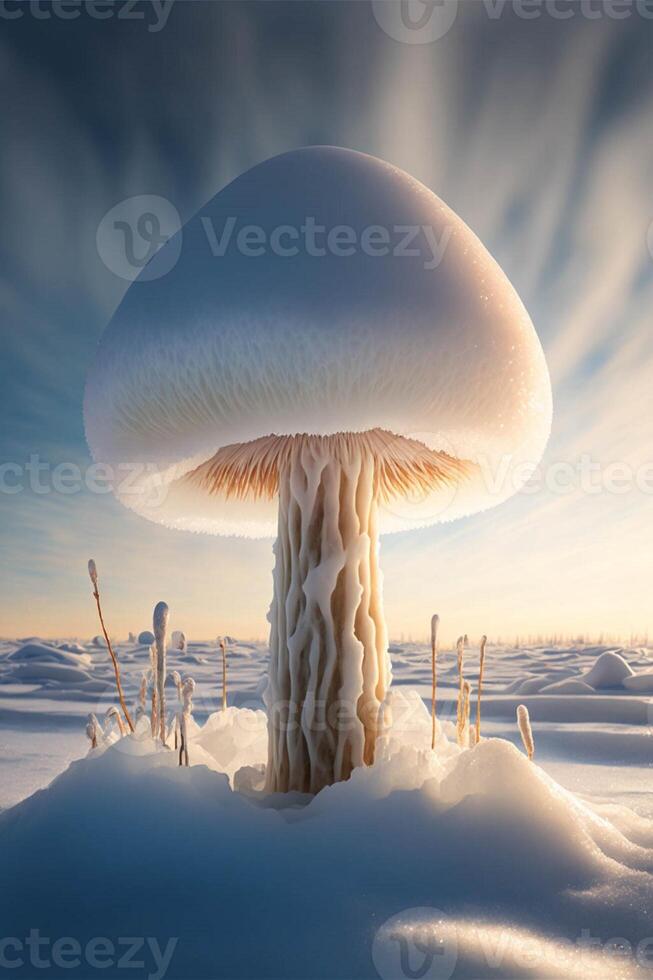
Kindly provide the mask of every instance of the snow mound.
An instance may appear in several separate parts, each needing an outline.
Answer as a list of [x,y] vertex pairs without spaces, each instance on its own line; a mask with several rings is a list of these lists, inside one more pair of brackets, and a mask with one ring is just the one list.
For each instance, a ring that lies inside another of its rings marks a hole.
[[91,682],[91,674],[76,666],[58,663],[45,663],[38,661],[18,664],[5,677],[9,676],[13,680],[23,683],[28,682],[39,684],[47,684],[51,682],[61,685],[69,685],[73,687]]
[[622,655],[614,651],[608,651],[601,654],[596,660],[593,666],[582,677],[585,683],[596,689],[606,689],[622,687],[625,679],[635,673]]
[[50,663],[74,666],[85,665],[90,667],[91,657],[82,650],[81,654],[76,652],[71,652],[64,648],[35,643],[27,643],[17,650],[10,653],[6,656],[7,661],[14,663]]
[[138,638],[138,643],[141,645],[150,645],[155,642],[155,638],[152,632],[147,630],[139,633]]
[[630,675],[624,678],[623,683],[624,688],[641,693],[649,693],[653,694],[653,671],[649,671]]
[[577,678],[567,678],[547,685],[539,690],[541,694],[583,695],[588,694],[595,694],[595,689],[587,683]]
[[504,693],[509,694],[529,695],[538,693],[546,686],[550,683],[550,678],[546,677],[530,677],[525,679],[519,678],[506,687]]
[[[574,940],[590,922],[593,934],[607,939],[617,934],[634,943],[652,934],[653,822],[621,818],[620,827],[559,786],[508,742],[488,738],[471,750],[459,751],[439,730],[437,752],[424,748],[422,712],[403,727],[390,724],[378,762],[310,800],[268,797],[253,792],[261,774],[259,761],[238,776],[248,795],[232,791],[227,776],[200,765],[178,767],[176,753],[159,749],[145,731],[122,739],[74,764],[47,788],[0,816],[0,862],[12,888],[0,892],[0,918],[7,936],[27,936],[34,927],[49,936],[67,936],[74,921],[77,941],[133,935],[136,908],[139,936],[179,937],[166,978],[232,978],[261,976],[284,977],[373,977],[379,954],[375,933],[396,913],[427,906],[445,913],[444,939],[455,929],[460,976],[492,976],[478,967],[479,937],[498,923],[522,942],[531,926],[534,903],[548,936]],[[192,744],[205,744],[233,770],[236,754],[244,755],[240,709],[214,714]],[[508,955],[506,976],[576,976],[574,965],[553,970],[547,958],[539,973],[513,969]],[[258,742],[262,712],[250,712],[252,745]],[[405,691],[392,708],[410,709],[413,698]],[[161,896],[183,896],[183,901],[159,901]]]
[[65,643],[59,643],[58,648],[65,651],[73,653],[86,654],[86,648],[82,645],[78,643],[74,642],[67,642]]

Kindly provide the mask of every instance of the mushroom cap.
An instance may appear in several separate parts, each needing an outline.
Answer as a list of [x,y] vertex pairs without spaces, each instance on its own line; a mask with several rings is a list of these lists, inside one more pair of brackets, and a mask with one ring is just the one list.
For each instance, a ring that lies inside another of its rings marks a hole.
[[405,172],[374,157],[337,147],[308,147],[279,155],[252,168],[223,189],[183,227],[179,261],[161,278],[153,278],[151,263],[167,264],[166,250],[180,248],[174,235],[151,260],[146,277],[133,282],[103,335],[86,383],[84,411],[87,440],[96,461],[112,466],[115,493],[123,503],[152,520],[184,530],[263,537],[276,534],[277,502],[274,494],[208,490],[196,474],[220,453],[273,436],[329,436],[378,430],[398,446],[415,445],[443,460],[465,462],[464,478],[437,480],[406,495],[388,493],[380,503],[379,531],[404,530],[462,516],[498,504],[519,489],[542,456],[551,425],[551,388],[543,352],[528,314],[502,270],[466,224],[433,193]]

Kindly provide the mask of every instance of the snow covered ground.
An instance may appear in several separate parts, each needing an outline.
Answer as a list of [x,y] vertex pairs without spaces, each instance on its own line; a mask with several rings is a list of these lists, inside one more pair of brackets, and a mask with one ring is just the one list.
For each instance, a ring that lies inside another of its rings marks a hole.
[[[439,654],[438,715],[442,723],[436,754],[430,753],[430,653],[423,645],[393,645],[393,724],[373,767],[311,799],[257,796],[266,755],[266,721],[261,700],[267,656],[263,645],[231,641],[228,656],[229,711],[220,713],[221,663],[216,644],[190,643],[186,654],[170,649],[168,667],[196,680],[189,770],[177,767],[175,753],[157,750],[143,721],[136,736],[119,741],[115,732],[91,754],[84,730],[89,711],[101,718],[115,699],[112,666],[103,643],[48,642],[32,638],[0,645],[0,807],[0,865],[12,886],[0,892],[1,931],[24,945],[12,949],[16,976],[120,976],[120,937],[144,937],[132,976],[212,977],[624,977],[653,975],[653,650],[606,647],[487,649],[481,745],[461,751],[455,743],[456,655],[450,650]],[[36,927],[44,937],[72,937],[82,950],[73,967],[51,955],[51,968],[35,970],[23,940]],[[129,705],[134,704],[150,656],[146,644],[117,644]],[[529,764],[521,749],[514,713],[518,704],[528,705],[534,733],[536,765]],[[115,952],[107,969],[94,968],[86,951],[96,937],[106,938]],[[476,690],[478,649],[465,650],[465,673]]]

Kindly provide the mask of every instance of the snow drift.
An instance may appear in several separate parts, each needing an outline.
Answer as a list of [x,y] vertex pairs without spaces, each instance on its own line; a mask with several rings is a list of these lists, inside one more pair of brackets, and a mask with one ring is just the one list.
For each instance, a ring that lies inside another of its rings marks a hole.
[[[487,739],[471,750],[460,750],[438,729],[436,753],[424,750],[430,714],[415,692],[393,692],[392,721],[372,767],[355,769],[350,779],[311,797],[234,792],[224,768],[238,786],[256,768],[261,713],[232,708],[223,721],[214,717],[191,738],[191,767],[178,767],[175,753],[163,750],[145,733],[147,726],[75,763],[49,786],[0,816],[0,861],[12,886],[0,895],[0,911],[5,935],[26,937],[32,927],[49,936],[75,936],[82,945],[92,937],[151,936],[164,947],[170,937],[178,937],[167,974],[168,978],[267,977],[376,977],[380,962],[378,933],[389,918],[421,908],[441,910],[446,920],[440,938],[456,936],[456,956],[451,976],[594,976],[614,973],[614,959],[600,959],[613,936],[624,937],[635,952],[653,929],[653,824],[617,807],[602,813],[561,787],[505,740]],[[602,945],[585,961],[576,956],[556,972],[548,952],[537,970],[516,969],[520,950],[537,935],[541,941],[567,940],[573,947],[588,928]],[[511,945],[498,962],[483,968],[484,939],[510,929]],[[633,958],[619,962],[620,976],[636,975],[637,963]]]

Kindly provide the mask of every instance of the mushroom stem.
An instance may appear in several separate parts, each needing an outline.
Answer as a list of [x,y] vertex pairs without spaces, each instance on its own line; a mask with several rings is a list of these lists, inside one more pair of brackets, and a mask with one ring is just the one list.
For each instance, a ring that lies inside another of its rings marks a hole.
[[378,484],[374,456],[352,438],[336,458],[322,442],[299,441],[279,476],[279,527],[275,548],[274,593],[269,615],[271,625],[269,686],[265,696],[269,719],[268,791],[295,791],[316,793],[323,787],[348,778],[354,767],[373,763],[379,712],[391,679],[381,592],[377,531]]

